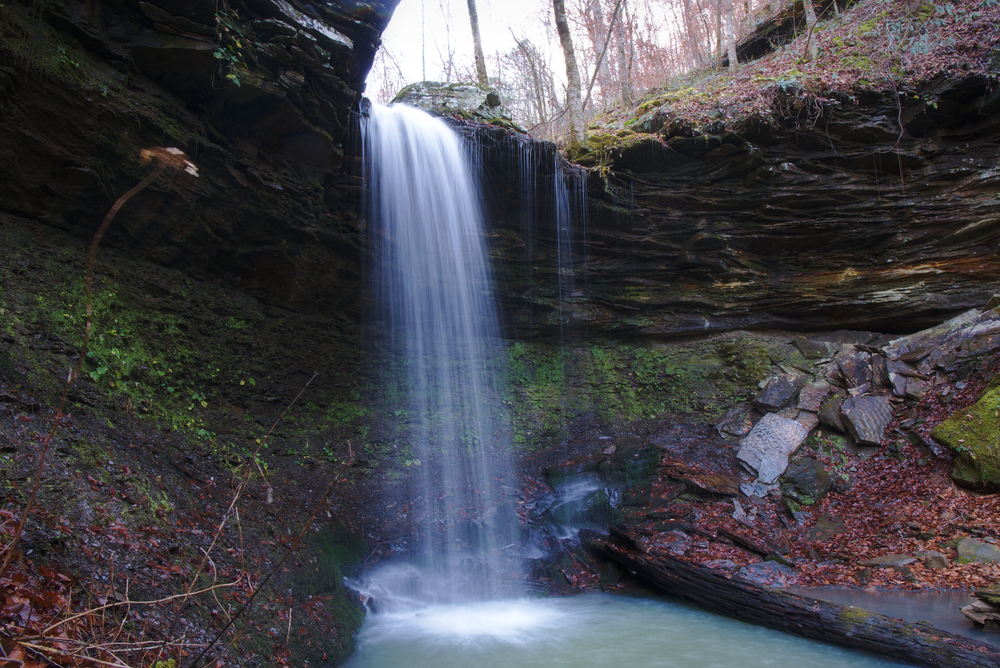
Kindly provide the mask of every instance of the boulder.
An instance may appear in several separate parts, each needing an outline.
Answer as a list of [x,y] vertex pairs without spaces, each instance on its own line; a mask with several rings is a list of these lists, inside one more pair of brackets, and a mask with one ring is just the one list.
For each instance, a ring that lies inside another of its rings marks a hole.
[[946,555],[940,552],[939,551],[920,551],[915,553],[914,556],[922,560],[925,567],[934,570],[946,568],[950,567],[950,561]]
[[[1000,486],[1000,401],[1000,374],[991,381],[982,395],[973,406],[959,410],[946,420],[933,428],[930,435],[933,439],[958,453],[972,464],[982,484],[995,487]],[[963,477],[970,478],[970,474],[965,472]]]
[[792,404],[806,380],[803,376],[784,373],[774,375],[767,379],[763,387],[753,401],[754,407],[763,412],[775,412]]
[[984,481],[974,464],[969,461],[964,455],[960,455],[955,458],[950,476],[953,482],[962,488],[978,492],[996,491],[996,487]]
[[964,538],[959,543],[957,548],[959,557],[958,562],[964,564],[978,562],[995,562],[1000,561],[1000,547],[994,544],[981,542],[972,538]]
[[841,407],[848,395],[844,390],[838,388],[831,393],[822,403],[818,416],[820,423],[827,425],[841,432],[845,432],[846,428],[841,413]]
[[787,468],[789,458],[800,446],[808,434],[808,430],[796,421],[769,413],[762,418],[742,441],[737,457],[750,471],[756,475],[759,482],[766,485],[775,482]]
[[423,109],[434,115],[445,116],[491,124],[523,132],[513,122],[509,114],[502,106],[500,96],[494,88],[477,83],[449,83],[426,81],[408,85],[399,92],[391,102],[405,104]]
[[834,487],[834,481],[821,462],[812,456],[798,457],[789,464],[782,478],[782,494],[802,505],[812,505]]
[[841,407],[841,415],[847,430],[859,445],[879,445],[884,435],[885,429],[892,417],[892,406],[888,397],[859,396],[846,399]]

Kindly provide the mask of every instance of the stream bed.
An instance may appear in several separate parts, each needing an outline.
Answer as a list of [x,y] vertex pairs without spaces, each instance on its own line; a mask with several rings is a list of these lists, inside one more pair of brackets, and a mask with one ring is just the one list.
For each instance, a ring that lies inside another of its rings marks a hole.
[[799,668],[892,668],[906,665],[725,618],[675,600],[639,598],[594,593],[564,598],[531,599],[430,607],[414,612],[369,614],[357,639],[357,652],[345,665],[349,668],[476,668],[590,667],[625,666],[632,668],[754,668],[792,666]]

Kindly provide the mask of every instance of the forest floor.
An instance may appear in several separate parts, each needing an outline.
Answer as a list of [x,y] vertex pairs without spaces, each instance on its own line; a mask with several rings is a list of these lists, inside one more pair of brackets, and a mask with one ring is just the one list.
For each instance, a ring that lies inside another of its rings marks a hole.
[[[740,64],[736,69],[704,68],[672,79],[661,87],[650,90],[634,103],[617,108],[590,121],[591,143],[606,144],[608,134],[627,139],[628,132],[674,132],[677,125],[700,131],[715,125],[710,134],[721,134],[717,126],[739,133],[748,123],[767,122],[777,112],[806,123],[816,123],[829,109],[851,104],[861,96],[889,91],[897,96],[901,120],[916,103],[935,107],[934,88],[937,83],[977,77],[995,79],[1000,67],[1000,3],[993,0],[957,0],[945,3],[867,0],[838,12],[832,2],[822,14],[813,35],[820,54],[817,59],[808,58],[805,35],[800,31],[762,57]],[[767,41],[792,30],[789,24],[765,37]],[[769,20],[780,25],[782,13]],[[767,24],[760,25],[757,34],[767,30]]]

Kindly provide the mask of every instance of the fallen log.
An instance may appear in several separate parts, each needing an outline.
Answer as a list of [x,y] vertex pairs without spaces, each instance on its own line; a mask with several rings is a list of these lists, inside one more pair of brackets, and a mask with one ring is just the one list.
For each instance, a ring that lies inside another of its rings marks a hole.
[[752,582],[666,554],[644,552],[628,534],[612,528],[612,536],[607,538],[590,531],[581,531],[581,539],[587,549],[614,561],[667,593],[693,602],[714,613],[819,641],[870,652],[897,661],[935,668],[1000,668],[1000,648],[937,629],[924,622],[913,624],[862,609],[760,586]]

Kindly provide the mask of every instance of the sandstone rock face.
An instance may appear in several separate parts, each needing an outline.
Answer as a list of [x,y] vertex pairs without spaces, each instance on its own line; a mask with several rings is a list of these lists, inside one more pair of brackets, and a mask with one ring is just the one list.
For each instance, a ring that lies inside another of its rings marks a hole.
[[773,413],[767,413],[755,426],[748,436],[741,441],[741,446],[736,457],[756,474],[758,482],[766,485],[774,483],[787,468],[790,455],[796,451],[808,434],[808,430],[794,420],[781,417]]

